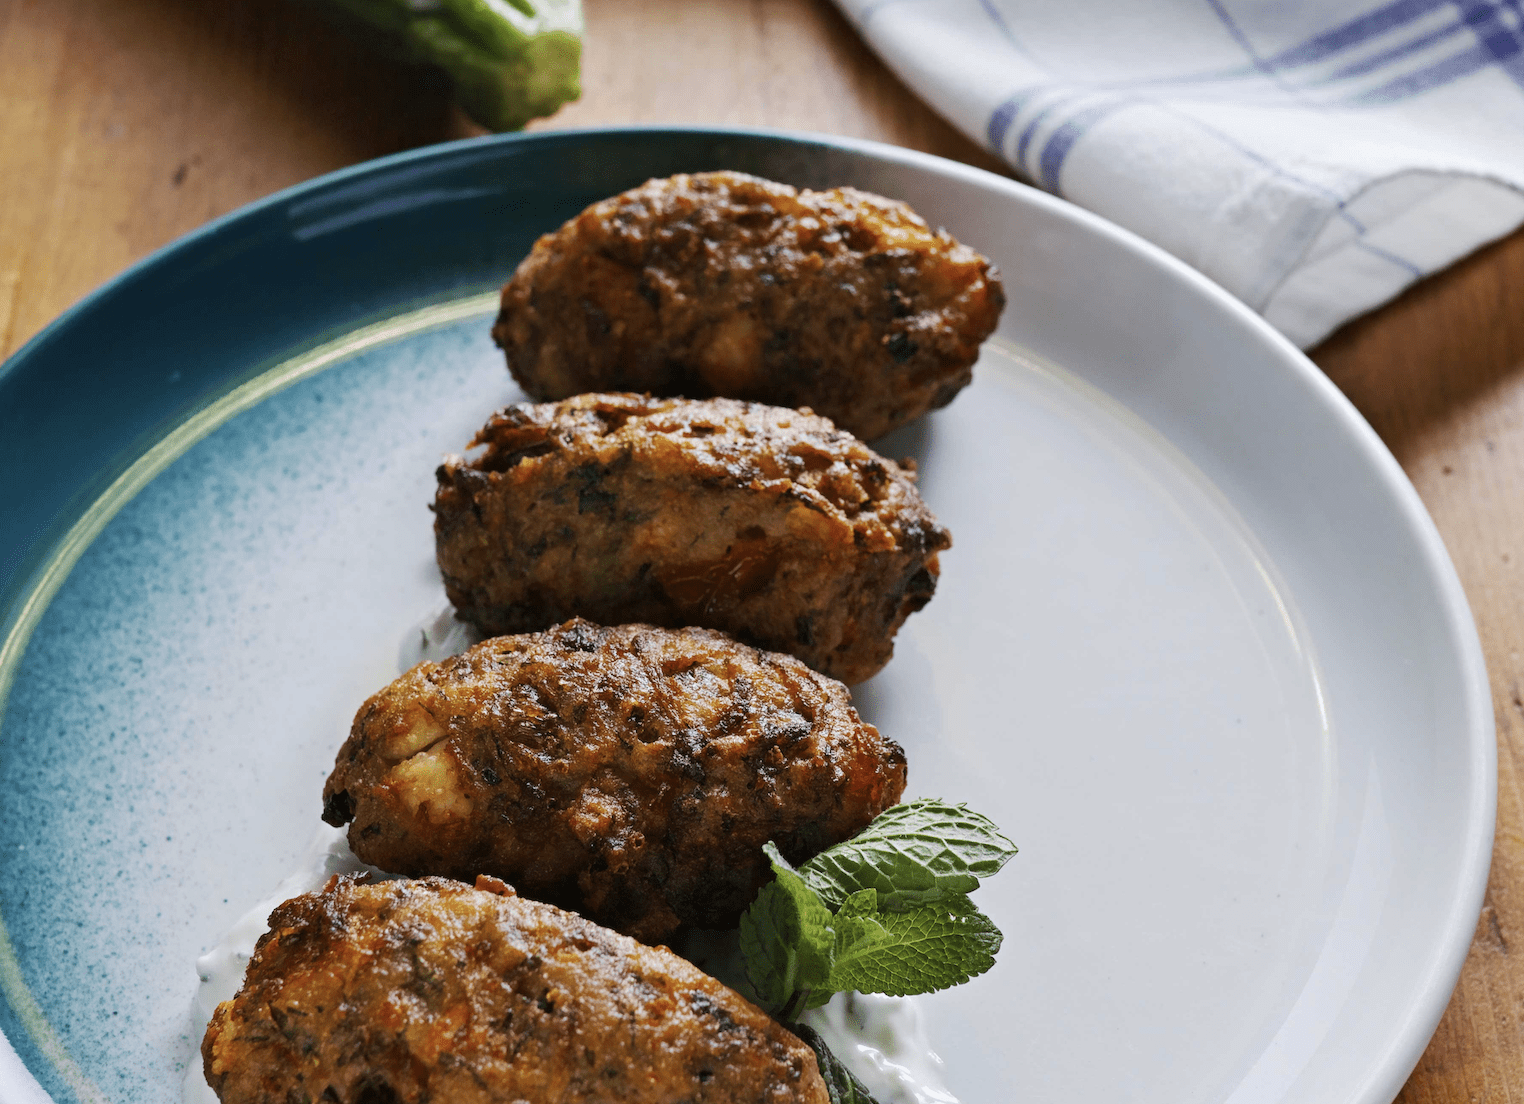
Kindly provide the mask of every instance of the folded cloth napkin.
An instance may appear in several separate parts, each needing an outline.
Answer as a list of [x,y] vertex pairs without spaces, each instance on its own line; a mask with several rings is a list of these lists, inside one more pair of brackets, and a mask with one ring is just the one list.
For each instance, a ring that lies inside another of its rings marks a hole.
[[1135,231],[1211,276],[1302,347],[1524,221],[1524,0],[897,0],[836,0],[870,43],[904,81],[961,130],[994,150],[1028,180]]

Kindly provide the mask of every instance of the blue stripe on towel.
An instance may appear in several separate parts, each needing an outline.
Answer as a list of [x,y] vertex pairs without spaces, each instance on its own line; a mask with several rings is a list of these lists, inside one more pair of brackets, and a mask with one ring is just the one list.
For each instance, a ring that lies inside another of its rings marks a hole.
[[1462,21],[1449,24],[1438,29],[1348,65],[1318,80],[1317,84],[1324,85],[1374,72],[1393,62],[1420,52],[1437,43],[1467,30],[1466,24]]
[[990,146],[998,154],[1003,155],[1005,140],[1011,126],[1030,97],[1042,89],[1041,85],[1030,85],[1004,99],[993,109],[986,127],[986,136]]
[[991,149],[998,154],[1002,153],[1005,137],[1020,108],[1023,98],[1021,93],[1008,98],[997,105],[991,113],[986,126],[986,140]]
[[1515,40],[1510,44],[1482,44],[1420,70],[1395,79],[1379,87],[1349,98],[1343,102],[1350,106],[1374,106],[1412,97],[1450,83],[1495,64],[1520,84],[1524,86],[1524,59],[1520,59],[1524,45]]
[[1054,130],[1044,145],[1040,158],[1038,178],[1045,189],[1055,194],[1062,194],[1059,183],[1064,162],[1078,140],[1103,118],[1122,107],[1129,106],[1128,101],[1114,101],[1094,105],[1077,113]]
[[[1457,9],[1460,20],[1423,32],[1302,86],[1308,89],[1381,71],[1468,30],[1477,42],[1446,59],[1392,78],[1376,88],[1334,101],[1341,108],[1383,104],[1415,96],[1495,64],[1524,88],[1524,0],[1396,0],[1269,57],[1261,57],[1222,0],[1205,0],[1254,66],[1240,71],[1246,87],[1270,82],[1297,98],[1301,107],[1323,108],[1284,82],[1280,70],[1333,58],[1445,8]],[[1168,102],[1144,91],[1171,84],[1180,90],[1198,80],[1218,81],[1239,74],[1219,71],[1212,74],[1134,81],[1075,84],[1052,82],[1025,86],[998,103],[988,117],[984,133],[991,147],[1043,188],[1059,194],[1063,167],[1070,153],[1098,122],[1125,106],[1150,105],[1190,120],[1234,149],[1278,173],[1326,193],[1337,201],[1336,213],[1363,236],[1365,228],[1344,210],[1343,199],[1301,178]],[[980,6],[1011,44],[1020,49],[992,0],[979,0]],[[1423,272],[1408,261],[1362,242],[1370,251],[1419,276]],[[1024,112],[1042,100],[1047,101],[1017,128]],[[1040,143],[1036,135],[1049,121],[1057,123]],[[1012,131],[1019,129],[1013,152],[1005,153]],[[869,5],[874,11],[896,0],[879,0]],[[1512,26],[1505,12],[1518,14],[1520,26]],[[1104,102],[1095,103],[1096,93],[1112,93]],[[1090,105],[1068,114],[1085,98]]]
[[1006,21],[991,0],[979,0],[980,6],[990,20],[997,28],[1008,43],[1022,52],[1027,53],[1020,46]]
[[[1260,56],[1247,36],[1228,11],[1221,0],[1206,0],[1206,2],[1231,36],[1251,61],[1255,68],[1290,95],[1296,96],[1295,90],[1282,79],[1275,65]],[[1308,102],[1305,106],[1314,107],[1319,106]]]
[[1355,244],[1364,251],[1381,258],[1403,269],[1416,278],[1421,278],[1428,274],[1423,270],[1411,262],[1391,252],[1374,245],[1363,239],[1357,239]]
[[1286,68],[1311,64],[1347,51],[1445,6],[1448,0],[1395,0],[1383,6],[1313,37],[1298,45],[1266,58],[1265,63],[1274,68]]
[[1524,32],[1518,27],[1510,27],[1500,16],[1500,8],[1506,5],[1517,10],[1517,5],[1507,3],[1497,4],[1472,0],[1453,0],[1463,13],[1464,20],[1471,25],[1482,46],[1491,56],[1492,60],[1520,86],[1524,88]]
[[1038,127],[1066,101],[1072,97],[1073,93],[1051,104],[1036,113],[1021,132],[1012,159],[1013,164],[1020,170],[1024,168],[1028,149]]
[[[1501,7],[1519,11],[1519,0],[1399,0],[1263,61],[1263,66],[1273,70],[1307,64],[1336,55],[1447,5],[1459,9],[1460,23],[1452,24],[1347,66],[1316,82],[1320,85],[1381,70],[1385,65],[1415,54],[1469,27],[1479,44],[1419,69],[1396,77],[1375,88],[1344,99],[1340,106],[1372,106],[1409,98],[1447,84],[1494,64],[1524,88],[1524,38],[1499,17]],[[1218,0],[1207,0],[1252,57],[1252,51]]]

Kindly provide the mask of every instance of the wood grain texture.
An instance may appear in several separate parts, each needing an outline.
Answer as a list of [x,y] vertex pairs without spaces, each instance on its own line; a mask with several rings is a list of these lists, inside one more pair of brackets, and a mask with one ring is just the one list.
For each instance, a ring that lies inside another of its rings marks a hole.
[[551,119],[530,125],[534,129],[633,123],[705,124],[778,127],[881,140],[963,161],[997,172],[1005,171],[997,158],[950,127],[907,90],[876,58],[835,8],[823,0],[670,0],[621,3],[616,0],[584,1],[587,22],[583,97]]
[[[80,296],[145,254],[217,215],[314,175],[386,153],[478,132],[450,103],[447,85],[436,73],[375,57],[302,4],[287,0],[0,0],[0,354],[8,354]],[[1524,237],[1523,232],[1487,249],[1333,336],[1313,356],[1369,419],[1407,470],[1441,530],[1472,603],[1490,668],[1500,739],[1499,829],[1488,898],[1460,984],[1439,1030],[1400,1098],[1408,1104],[1524,1101],[1524,793],[1520,790],[1524,726],[1524,512],[1518,508],[1524,486]],[[787,127],[883,140],[999,170],[994,158],[940,121],[879,64],[827,0],[586,0],[585,97],[536,129],[620,123],[742,124]]]
[[7,355],[83,294],[149,252],[216,216],[317,174],[393,151],[472,133],[452,104],[447,83],[438,73],[377,59],[302,5],[278,0],[202,4],[189,0],[0,0],[0,346]]

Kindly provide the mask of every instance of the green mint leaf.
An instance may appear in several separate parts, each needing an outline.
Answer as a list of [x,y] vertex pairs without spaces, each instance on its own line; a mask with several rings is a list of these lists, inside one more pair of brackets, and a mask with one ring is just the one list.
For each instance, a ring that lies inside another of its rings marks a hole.
[[819,1069],[826,1086],[830,1104],[878,1104],[863,1085],[839,1059],[829,1049],[820,1034],[805,1024],[790,1025],[791,1030],[815,1052]]
[[834,938],[831,913],[771,842],[763,847],[772,862],[776,879],[764,887],[740,921],[740,944],[748,978],[765,1009],[775,1014],[784,1010],[797,993],[822,991],[829,975]]
[[960,805],[923,800],[890,808],[854,839],[826,850],[796,871],[770,842],[764,846],[775,875],[742,917],[739,940],[748,980],[761,1005],[785,1021],[827,1002],[833,992],[855,990],[901,996],[930,992],[960,984],[990,969],[1003,937],[965,895],[984,877],[996,873],[1017,850],[992,822]]
[[798,872],[827,905],[836,909],[852,894],[870,888],[878,891],[878,908],[894,914],[975,890],[980,879],[996,873],[1018,850],[989,819],[964,807],[929,798],[891,807],[854,838],[830,848],[806,862]]
[[863,915],[870,916],[874,915],[879,911],[878,904],[878,894],[875,889],[869,888],[853,893],[844,900],[837,911],[837,915],[843,917],[850,917]]
[[957,896],[904,912],[836,916],[833,962],[825,985],[837,991],[853,990],[903,996],[932,992],[959,984],[990,969],[1003,938],[997,927],[966,897]]

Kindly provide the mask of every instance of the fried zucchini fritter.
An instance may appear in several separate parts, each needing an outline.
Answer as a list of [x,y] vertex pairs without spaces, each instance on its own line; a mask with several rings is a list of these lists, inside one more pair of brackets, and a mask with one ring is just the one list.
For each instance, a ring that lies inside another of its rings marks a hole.
[[379,1104],[556,1102],[560,1104],[826,1104],[828,1097],[812,1050],[743,998],[666,949],[647,947],[552,906],[517,898],[508,887],[485,878],[476,888],[438,878],[364,885],[336,875],[321,893],[299,896],[278,906],[255,950],[240,994],[217,1007],[202,1043],[204,1074],[223,1104]]
[[796,863],[856,833],[901,797],[907,767],[902,749],[859,718],[844,687],[787,656],[762,652],[702,629],[667,630],[639,625],[605,628],[578,619],[547,633],[488,639],[452,660],[418,665],[363,704],[324,790],[324,820],[349,827],[350,848],[366,862],[403,875],[439,874],[466,880],[487,873],[507,880],[528,896],[562,905],[650,944],[666,940],[682,925],[731,927],[770,875],[762,845],[771,838]]
[[980,344],[994,329],[1005,300],[998,274],[988,260],[927,224],[904,204],[850,188],[811,192],[733,172],[712,172],[652,181],[594,205],[536,244],[503,290],[499,317],[492,332],[517,380],[535,399],[554,400],[589,391],[642,391],[660,395],[724,396],[811,409],[867,441],[950,401],[970,381]]
[[489,635],[539,630],[576,615],[607,624],[633,622],[718,628],[758,647],[794,654],[822,672],[852,684],[875,674],[892,656],[894,635],[906,617],[931,599],[938,570],[937,553],[952,543],[921,500],[906,470],[810,413],[722,399],[693,401],[593,393],[555,404],[517,404],[497,413],[472,441],[486,451],[476,459],[449,458],[439,469],[434,509],[437,558],[449,598],[460,616]]

